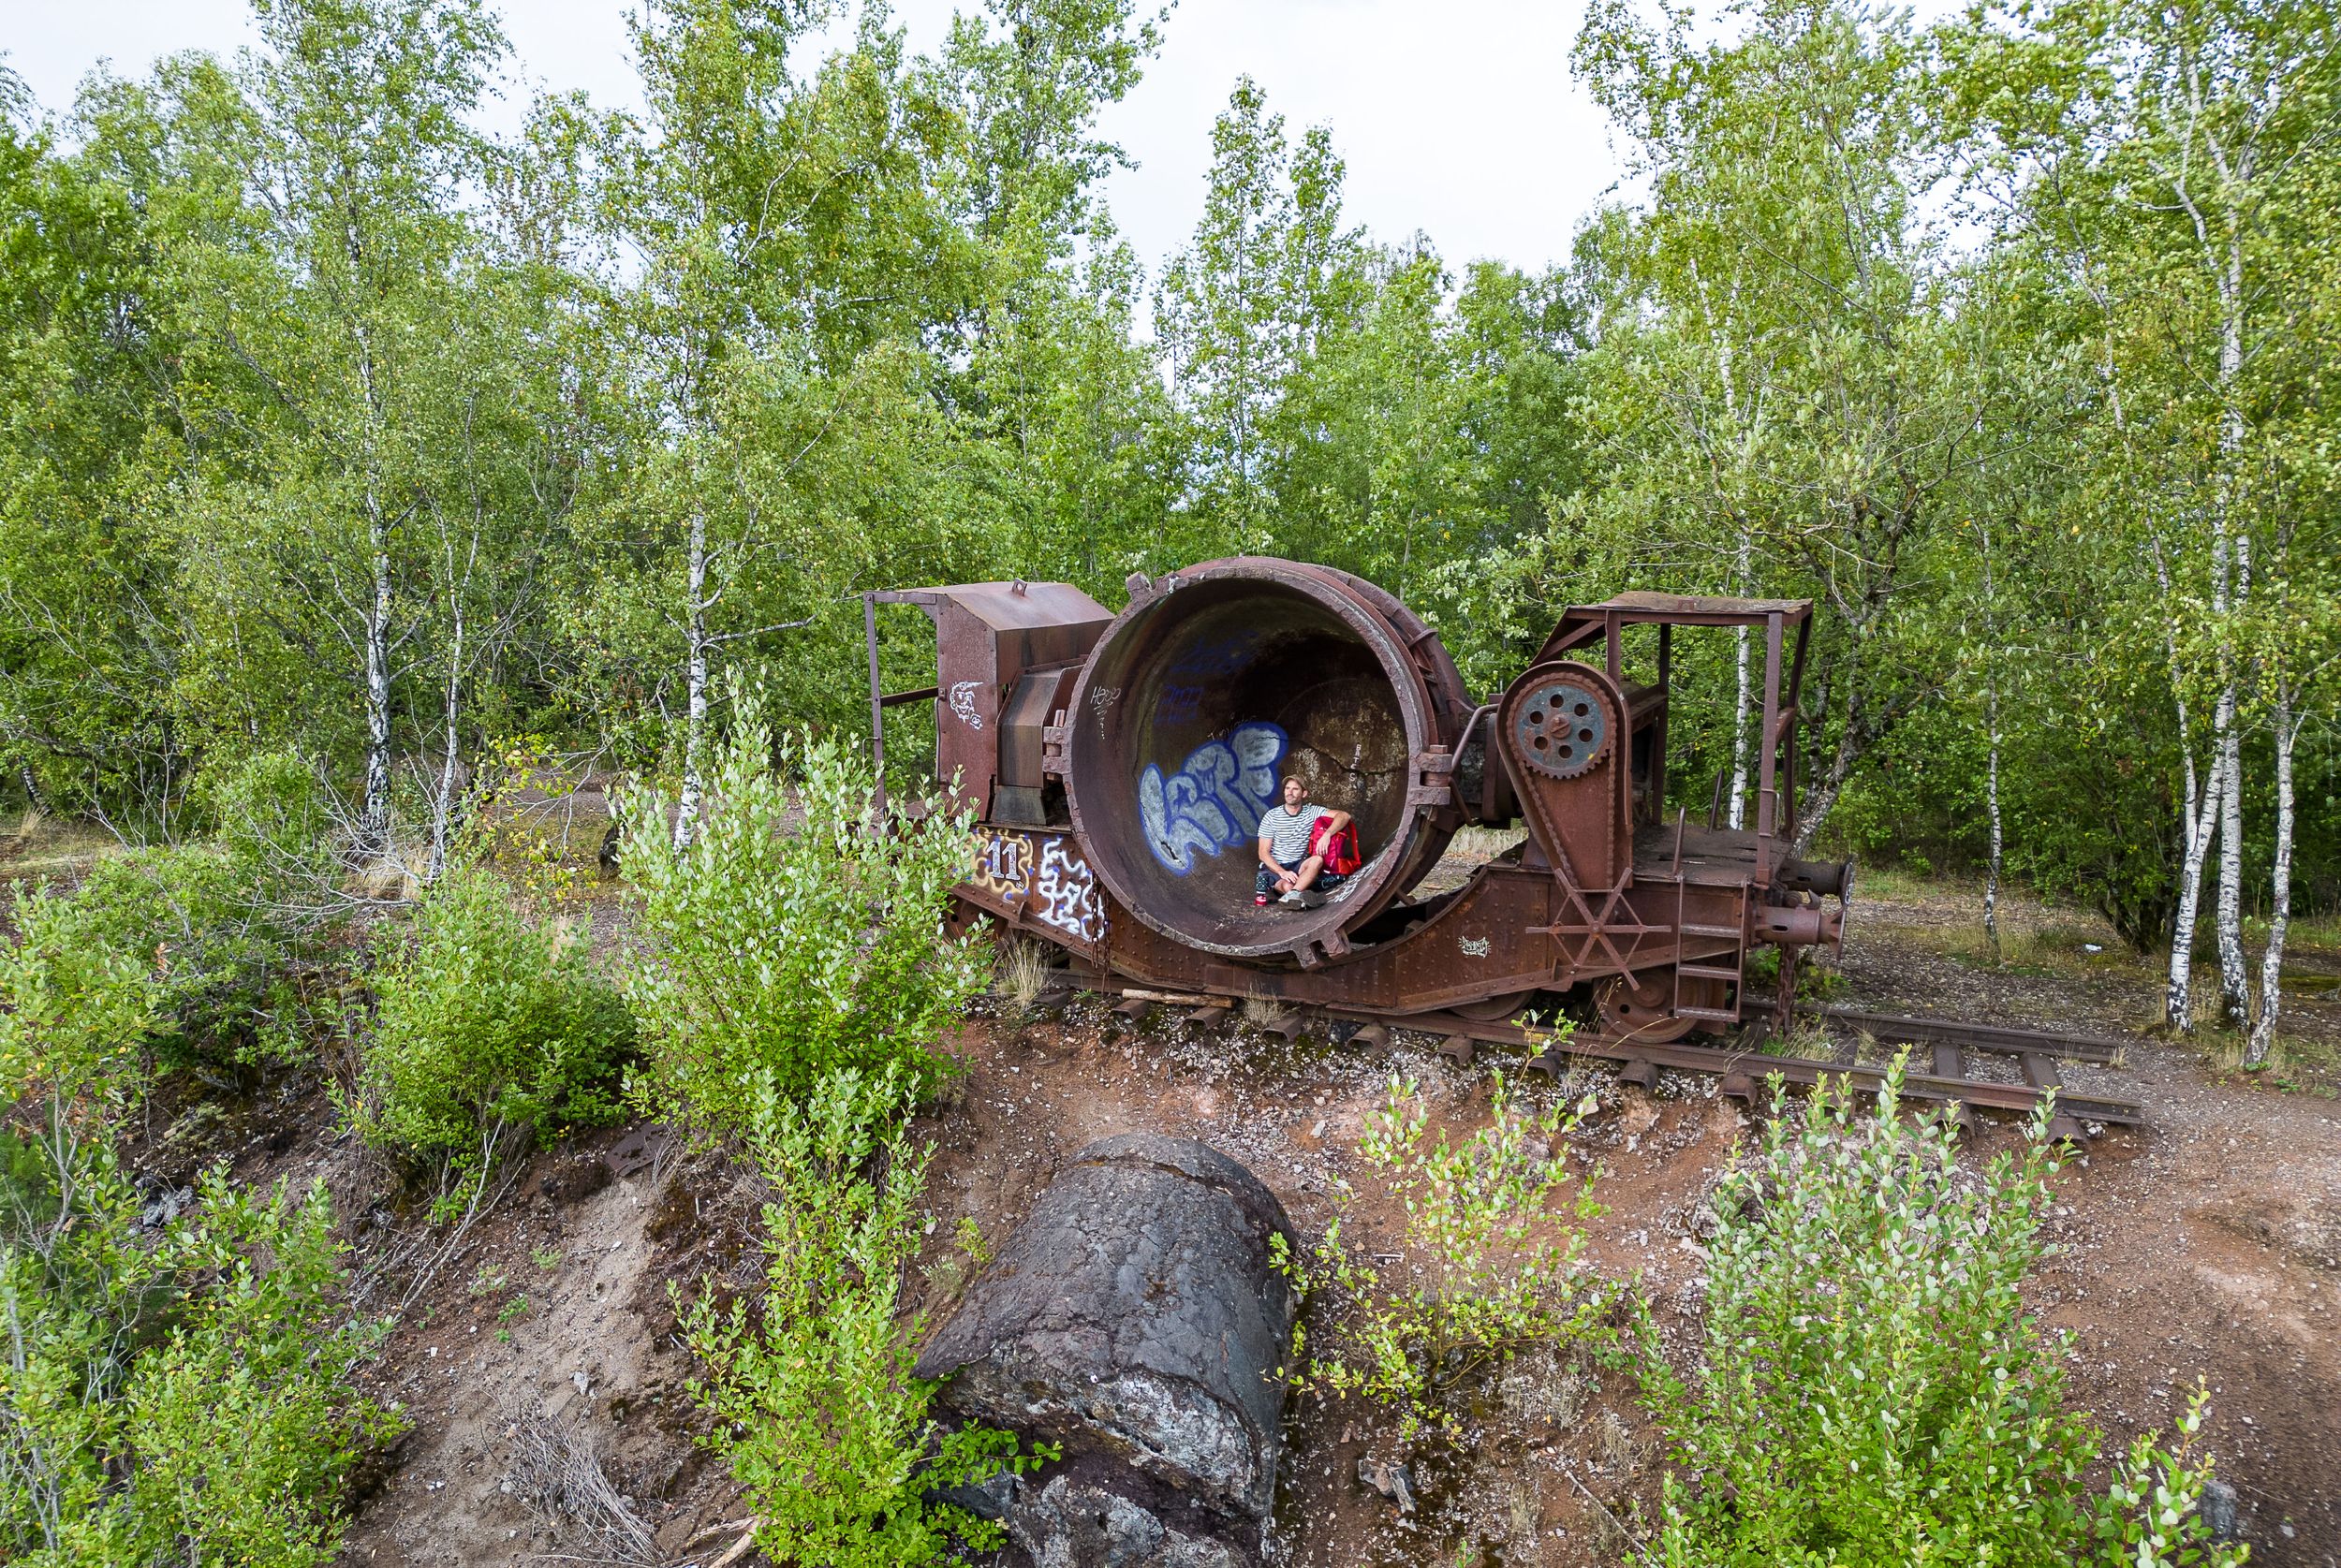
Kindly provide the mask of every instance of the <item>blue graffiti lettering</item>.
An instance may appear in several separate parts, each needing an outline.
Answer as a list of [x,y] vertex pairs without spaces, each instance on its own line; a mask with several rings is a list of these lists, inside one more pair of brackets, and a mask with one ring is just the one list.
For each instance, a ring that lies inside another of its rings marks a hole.
[[1188,874],[1197,853],[1213,856],[1256,836],[1261,815],[1274,800],[1279,762],[1288,746],[1286,731],[1272,723],[1255,722],[1239,725],[1224,740],[1213,740],[1192,751],[1177,771],[1167,778],[1156,765],[1148,765],[1139,781],[1139,803],[1149,847],[1162,865],[1179,875]]
[[1157,703],[1156,719],[1156,725],[1165,725],[1192,721],[1200,716],[1205,689],[1200,686],[1188,685],[1172,685],[1165,688]]

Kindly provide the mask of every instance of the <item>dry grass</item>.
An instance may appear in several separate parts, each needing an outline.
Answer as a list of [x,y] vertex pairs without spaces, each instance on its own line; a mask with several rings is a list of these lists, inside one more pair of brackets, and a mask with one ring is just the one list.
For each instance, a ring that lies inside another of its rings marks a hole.
[[994,992],[1023,1010],[1034,1006],[1046,987],[1048,956],[1038,943],[1016,937],[1002,945],[995,960],[993,983]]
[[1274,1027],[1284,1021],[1288,1014],[1286,1006],[1274,997],[1254,992],[1246,997],[1243,1004],[1243,1015],[1245,1022],[1253,1028],[1264,1031]]
[[21,814],[13,828],[0,836],[0,881],[22,881],[35,884],[61,879],[76,882],[96,860],[121,848],[115,838],[95,825],[70,818],[57,819],[33,808]]
[[653,1532],[605,1471],[592,1438],[581,1429],[537,1410],[511,1413],[506,1426],[510,1450],[509,1479],[513,1493],[548,1520],[575,1524],[592,1532],[609,1562],[650,1566],[661,1561]]

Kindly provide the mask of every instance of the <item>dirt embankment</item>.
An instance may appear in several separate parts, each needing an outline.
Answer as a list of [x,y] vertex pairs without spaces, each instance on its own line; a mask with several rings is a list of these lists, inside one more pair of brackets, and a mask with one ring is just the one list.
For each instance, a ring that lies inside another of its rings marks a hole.
[[[333,1123],[322,1094],[306,1091],[209,1121],[201,1136],[172,1141],[174,1162],[224,1149],[246,1178],[326,1176],[339,1203],[370,1312],[407,1304],[369,1378],[415,1425],[369,1477],[343,1561],[370,1566],[635,1561],[711,1568],[737,1542],[746,1509],[699,1436],[668,1288],[751,1290],[759,1273],[753,1185],[721,1159],[684,1160],[654,1128],[616,1131],[537,1155],[416,1293],[421,1227]],[[2133,1032],[2153,1007],[2151,971],[2033,933],[2017,962],[1993,967],[1957,955],[1966,912],[1918,897],[1858,906],[1843,971],[1846,1000],[1966,1017],[2125,1033],[2136,1042],[2123,1070],[2072,1075],[2144,1104],[2151,1125],[2105,1135],[2059,1178],[2054,1255],[2033,1287],[2044,1321],[2074,1334],[2070,1387],[2116,1443],[2167,1426],[2199,1379],[2213,1394],[2208,1435],[2259,1562],[2341,1565],[2341,1121],[2324,1042],[2341,1038],[2341,1006],[2315,991],[2299,1002],[2302,1048],[2274,1081],[2244,1081]],[[1488,1062],[1460,1069],[1406,1036],[1383,1052],[1162,1021],[1125,1033],[1096,1005],[1055,1020],[975,1019],[950,1042],[967,1076],[918,1130],[935,1145],[924,1304],[946,1311],[961,1280],[950,1241],[963,1215],[999,1238],[1073,1151],[1103,1135],[1144,1130],[1200,1137],[1248,1165],[1309,1232],[1334,1217],[1337,1182],[1359,1186],[1347,1231],[1404,1272],[1398,1219],[1365,1179],[1354,1145],[1393,1073],[1419,1078],[1440,1115],[1466,1124],[1485,1116]],[[1299,1565],[1588,1564],[1620,1560],[1619,1525],[1647,1517],[1658,1475],[1654,1437],[1616,1375],[1550,1356],[1529,1356],[1485,1381],[1462,1446],[1423,1445],[1410,1457],[1421,1509],[1407,1517],[1356,1479],[1360,1458],[1398,1458],[1391,1420],[1362,1405],[1296,1400],[1275,1526],[1279,1560]],[[1705,1077],[1669,1075],[1651,1095],[1594,1070],[1531,1093],[1599,1098],[1571,1157],[1600,1162],[1603,1215],[1588,1226],[1596,1260],[1613,1274],[1638,1276],[1679,1342],[1695,1329],[1696,1204],[1750,1123]],[[2014,1136],[2003,1122],[1982,1130],[1979,1154]]]

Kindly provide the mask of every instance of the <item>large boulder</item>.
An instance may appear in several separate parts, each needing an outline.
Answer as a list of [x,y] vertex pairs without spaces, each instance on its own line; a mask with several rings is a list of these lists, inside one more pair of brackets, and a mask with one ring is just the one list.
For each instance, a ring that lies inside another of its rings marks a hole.
[[1040,1568],[1241,1568],[1258,1561],[1280,1456],[1284,1385],[1278,1377],[1298,1304],[1290,1285],[1270,1266],[1272,1235],[1297,1243],[1279,1201],[1242,1165],[1195,1140],[1126,1134],[1086,1146],[1062,1170],[919,1358],[920,1376],[950,1380],[936,1401],[945,1412],[1063,1447],[1064,1460],[1020,1483],[995,1485],[967,1499],[1003,1519],[1014,1543]]

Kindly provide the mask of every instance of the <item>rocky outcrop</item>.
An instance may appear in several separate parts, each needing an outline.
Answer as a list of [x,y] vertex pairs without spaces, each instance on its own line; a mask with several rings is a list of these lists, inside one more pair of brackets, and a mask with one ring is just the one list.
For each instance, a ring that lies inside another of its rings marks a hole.
[[1280,1457],[1284,1385],[1274,1375],[1287,1349],[1298,1300],[1270,1263],[1270,1237],[1293,1234],[1279,1202],[1245,1167],[1199,1141],[1127,1134],[1087,1146],[1067,1165],[919,1358],[920,1376],[950,1379],[936,1401],[945,1412],[1063,1447],[1063,1460],[1013,1485],[995,1484],[970,1501],[1000,1518],[1037,1568],[1243,1568],[1257,1561]]

